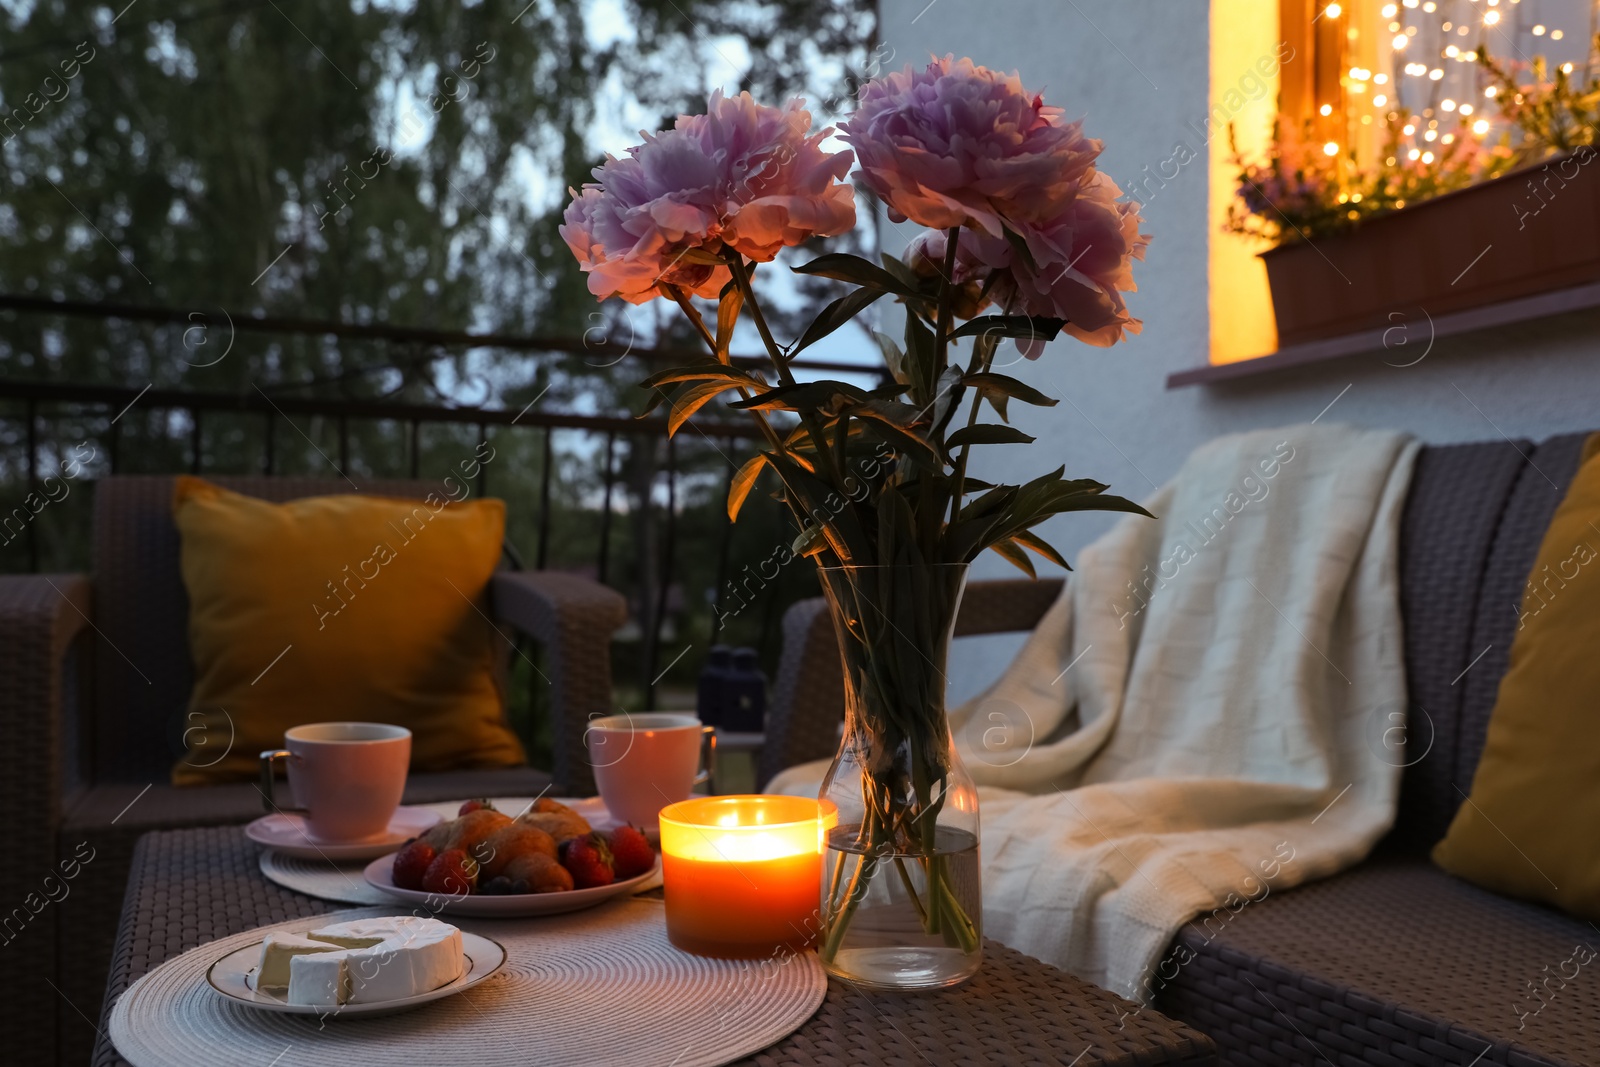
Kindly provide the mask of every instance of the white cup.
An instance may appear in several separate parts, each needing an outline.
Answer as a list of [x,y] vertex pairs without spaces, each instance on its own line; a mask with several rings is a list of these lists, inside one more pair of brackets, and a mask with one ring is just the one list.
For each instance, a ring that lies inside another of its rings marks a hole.
[[[644,829],[656,828],[661,808],[688,798],[695,785],[710,785],[716,749],[715,729],[702,724],[693,714],[650,712],[602,717],[591,720],[585,732],[585,741],[601,797],[612,817]],[[704,749],[704,770],[697,773]]]
[[400,802],[406,782],[411,750],[412,732],[399,726],[360,722],[331,722],[296,726],[285,732],[285,749],[261,752],[262,793],[268,810],[281,811],[273,800],[273,763],[278,759],[286,759],[289,783],[297,809],[305,816],[307,836],[324,843],[355,843],[383,838]]

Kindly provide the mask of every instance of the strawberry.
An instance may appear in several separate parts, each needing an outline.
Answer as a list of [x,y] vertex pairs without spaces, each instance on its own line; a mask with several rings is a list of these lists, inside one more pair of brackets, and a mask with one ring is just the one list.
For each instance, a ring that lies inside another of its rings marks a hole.
[[489,799],[485,798],[478,798],[464,801],[460,806],[458,813],[458,817],[466,815],[473,811],[484,809],[492,811],[496,810]]
[[413,890],[421,890],[424,876],[436,855],[435,849],[421,839],[411,839],[400,851],[395,854],[393,872],[393,882],[396,887]]
[[609,842],[614,861],[614,874],[620,880],[631,878],[645,873],[653,868],[655,861],[655,852],[643,833],[631,825],[624,824],[611,831]]
[[605,836],[597,831],[565,841],[560,848],[560,862],[572,876],[575,888],[581,889],[609,885],[614,882],[613,859]]
[[478,863],[463,849],[450,849],[436,856],[429,865],[423,877],[421,888],[428,893],[457,896],[475,893],[478,876]]

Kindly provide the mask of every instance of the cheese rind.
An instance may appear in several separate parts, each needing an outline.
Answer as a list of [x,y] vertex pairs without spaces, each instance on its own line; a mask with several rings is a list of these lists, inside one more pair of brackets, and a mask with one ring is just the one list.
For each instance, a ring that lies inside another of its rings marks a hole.
[[307,939],[329,945],[334,951],[306,953],[289,957],[288,1003],[297,1005],[326,1006],[385,1002],[426,993],[458,978],[463,971],[463,950],[459,929],[438,920],[414,916],[393,916],[339,923],[309,932]]

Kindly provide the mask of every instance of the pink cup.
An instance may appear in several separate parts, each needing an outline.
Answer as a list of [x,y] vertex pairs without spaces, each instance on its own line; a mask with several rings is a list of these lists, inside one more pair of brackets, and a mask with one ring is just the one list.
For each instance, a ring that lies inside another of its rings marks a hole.
[[404,792],[411,751],[411,731],[398,726],[359,722],[331,722],[297,726],[285,732],[285,749],[261,753],[262,793],[269,810],[280,810],[272,799],[272,773],[275,760],[287,760],[289,784],[298,809],[305,817],[308,836],[323,843],[356,843],[383,838]]
[[[709,785],[715,757],[715,734],[713,728],[702,724],[692,715],[655,712],[602,717],[591,720],[584,737],[600,794],[611,816],[646,830],[656,828],[661,808],[688,798],[695,785]],[[704,747],[704,770],[698,773]]]

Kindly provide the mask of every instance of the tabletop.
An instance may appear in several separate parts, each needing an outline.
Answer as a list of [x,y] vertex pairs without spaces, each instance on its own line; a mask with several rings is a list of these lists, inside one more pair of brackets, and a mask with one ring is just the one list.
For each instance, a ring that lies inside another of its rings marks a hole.
[[[932,993],[884,994],[832,978],[823,1006],[800,1031],[740,1063],[768,1067],[877,1063],[889,1065],[1030,1063],[1068,1067],[1172,1065],[1195,1067],[1217,1063],[1212,1041],[1201,1033],[990,940],[979,975],[956,988]],[[338,910],[348,906],[305,896],[270,883],[258,870],[259,847],[246,839],[240,826],[149,832],[140,841],[133,859],[93,1064],[97,1067],[126,1067],[106,1035],[106,1021],[115,998],[135,980],[169,958],[198,945],[262,925]]]

